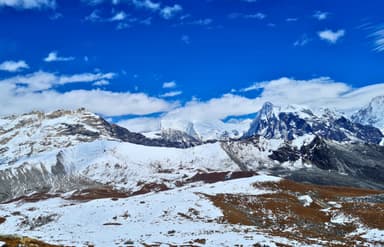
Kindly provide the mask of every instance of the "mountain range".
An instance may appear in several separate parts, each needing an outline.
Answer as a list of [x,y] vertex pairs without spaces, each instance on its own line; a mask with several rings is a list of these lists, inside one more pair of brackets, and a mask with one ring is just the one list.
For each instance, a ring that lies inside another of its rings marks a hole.
[[[371,219],[371,207],[384,208],[384,134],[384,96],[372,99],[371,103],[350,116],[328,109],[311,109],[301,106],[276,106],[269,102],[265,103],[254,118],[229,122],[170,119],[162,118],[160,130],[149,133],[134,133],[123,127],[106,121],[101,117],[84,109],[74,110],[60,110],[48,113],[34,112],[0,118],[0,197],[2,214],[0,218],[0,232],[25,236],[59,245],[94,245],[98,246],[151,244],[192,245],[232,243],[248,245],[257,243],[261,246],[325,244],[334,245],[345,242],[352,245],[384,243],[384,226]],[[278,227],[289,225],[297,236],[283,233]],[[351,210],[351,206],[366,208],[359,215]],[[98,227],[105,229],[105,237],[97,236]],[[141,224],[149,228],[127,232]],[[272,207],[268,203],[277,203],[286,200],[284,205]],[[288,223],[282,219],[292,217],[292,212],[298,215]],[[305,230],[309,228],[308,232],[312,240],[305,238]],[[329,229],[343,229],[337,234]],[[302,213],[312,209],[310,216]],[[257,204],[264,197],[265,204]],[[0,241],[8,241],[1,234]],[[321,230],[328,233],[315,235]]]

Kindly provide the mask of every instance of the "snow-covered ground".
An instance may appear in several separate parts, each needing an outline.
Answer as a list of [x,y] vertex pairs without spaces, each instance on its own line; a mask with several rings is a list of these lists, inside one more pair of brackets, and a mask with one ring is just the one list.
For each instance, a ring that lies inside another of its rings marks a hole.
[[81,203],[58,198],[50,199],[33,203],[27,203],[17,202],[0,206],[1,214],[8,217],[6,221],[0,225],[0,232],[4,234],[9,233],[15,233],[41,239],[47,242],[60,244],[80,246],[87,244],[94,244],[98,246],[106,246],[121,245],[125,243],[133,243],[137,245],[145,243],[166,243],[178,245],[192,243],[196,240],[203,238],[208,246],[226,246],[236,244],[248,246],[257,243],[265,244],[269,246],[275,246],[275,243],[298,244],[293,241],[278,237],[271,237],[260,231],[255,227],[225,224],[220,223],[219,219],[223,215],[220,209],[215,207],[204,194],[214,195],[221,193],[238,193],[248,195],[259,195],[273,192],[255,188],[251,185],[256,182],[279,181],[280,178],[263,175],[253,177],[228,181],[212,184],[196,185],[163,192],[153,193],[118,200],[102,199]]

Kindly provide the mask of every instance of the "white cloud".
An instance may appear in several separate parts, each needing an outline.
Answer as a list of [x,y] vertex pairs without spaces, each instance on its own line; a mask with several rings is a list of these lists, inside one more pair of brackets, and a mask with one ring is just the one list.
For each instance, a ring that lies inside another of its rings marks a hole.
[[168,20],[169,19],[173,18],[176,14],[180,13],[183,9],[180,5],[176,4],[172,6],[167,6],[163,8],[160,12],[160,13],[163,18]]
[[127,18],[127,14],[123,11],[116,13],[112,18],[111,16],[110,21],[122,21],[126,19]]
[[307,36],[309,35],[303,34],[299,39],[295,41],[293,45],[296,46],[304,46],[310,42],[312,40]]
[[160,112],[169,111],[179,104],[176,102],[168,102],[162,99],[149,96],[143,93],[115,92],[100,90],[73,90],[62,93],[55,90],[55,86],[70,83],[87,82],[94,83],[98,81],[111,79],[114,75],[113,73],[99,74],[88,73],[69,75],[57,75],[50,73],[40,71],[23,76],[17,76],[6,79],[0,81],[0,104],[8,106],[0,109],[0,115],[28,112],[34,110],[49,111],[59,109],[74,109],[84,107],[94,112],[109,116],[116,116],[132,114],[142,115]]
[[367,86],[360,88],[354,88],[347,84],[340,82],[336,82],[327,77],[322,77],[309,80],[298,80],[285,77],[275,80],[256,83],[247,88],[242,90],[244,92],[252,90],[263,90],[260,96],[261,102],[270,101],[276,104],[286,105],[289,104],[296,104],[305,105],[314,108],[325,107],[337,109],[342,111],[351,112],[356,110],[367,104],[374,96],[384,95],[384,83]]
[[379,52],[383,52],[384,50],[384,28],[381,26],[379,29],[374,32],[371,36],[373,36],[374,40],[374,50]]
[[176,87],[176,82],[175,81],[172,81],[168,82],[164,82],[162,87],[165,88],[172,88]]
[[298,18],[294,18],[290,17],[292,18],[286,18],[286,22],[294,22],[298,21]]
[[90,13],[92,14],[90,14],[84,18],[86,21],[95,22],[99,21],[103,18],[100,17],[100,11],[98,10],[94,10]]
[[128,130],[141,133],[146,132],[156,131],[160,129],[160,118],[138,117],[140,118],[137,118],[125,120],[124,120],[117,122],[117,124],[128,129]]
[[151,1],[152,0],[131,0],[131,1],[134,5],[135,6],[139,8],[145,8],[153,11],[161,9],[160,8],[160,3],[156,3]]
[[328,12],[316,11],[313,16],[315,18],[318,20],[324,20],[328,18],[329,14]]
[[275,104],[284,106],[292,104],[304,105],[313,109],[324,108],[329,108],[343,111],[349,114],[359,109],[363,106],[369,103],[372,98],[384,94],[384,83],[358,88],[354,88],[345,83],[340,82],[336,82],[331,79],[326,77],[322,77],[309,80],[298,80],[284,77],[279,79],[255,83],[249,87],[239,91],[244,92],[255,90],[261,90],[260,96],[253,98],[233,94],[226,94],[218,98],[211,99],[207,101],[201,101],[194,99],[183,106],[168,112],[164,117],[179,118],[189,120],[212,120],[223,119],[232,116],[240,116],[257,112],[267,100]]
[[126,29],[131,27],[131,25],[125,22],[120,22],[122,23],[118,23],[116,27],[117,30],[121,30]]
[[59,54],[55,51],[51,52],[44,58],[45,63],[46,62],[52,62],[63,61],[61,62],[67,61],[71,61],[75,59],[74,57],[61,57],[57,55]]
[[161,95],[160,96],[160,97],[165,98],[174,97],[182,94],[184,92],[180,91],[173,91],[165,93]]
[[54,8],[56,5],[56,1],[54,0],[0,0],[0,7],[3,6],[11,7],[15,8],[24,9],[45,8]]
[[206,19],[201,19],[193,20],[189,22],[188,22],[184,24],[196,25],[205,26],[209,25],[213,23],[213,20],[209,18],[204,18]]
[[71,83],[92,82],[103,80],[109,80],[115,77],[115,73],[86,73],[70,75],[58,75],[42,71],[38,71],[27,75],[17,76],[11,77],[0,81],[0,84],[15,85],[22,85],[19,87],[14,86],[15,89],[17,89],[17,92],[31,92],[45,90],[49,89],[55,86],[67,84]]
[[29,66],[25,61],[21,60],[19,61],[4,61],[4,62],[0,64],[0,70],[11,72],[16,72],[20,71],[24,69],[28,69],[29,67]]
[[212,120],[221,119],[225,118],[229,116],[238,116],[251,113],[256,112],[262,104],[261,99],[252,99],[232,94],[226,94],[219,98],[214,98],[204,102],[195,99],[189,102],[184,106],[171,111],[164,116],[167,117],[179,119],[194,120]]
[[111,83],[107,80],[104,79],[97,81],[92,84],[94,86],[106,86],[110,84]]
[[266,18],[267,16],[266,14],[260,12],[252,14],[236,13],[232,13],[227,16],[231,19],[236,19],[240,18],[247,19],[255,19],[262,20]]
[[345,30],[341,29],[337,31],[333,31],[328,29],[328,30],[319,31],[318,34],[319,38],[326,41],[332,44],[335,44],[339,39],[345,35]]
[[260,13],[253,14],[249,14],[244,16],[244,18],[249,19],[257,19],[261,20],[266,18],[267,17],[266,14],[262,13],[258,12]]

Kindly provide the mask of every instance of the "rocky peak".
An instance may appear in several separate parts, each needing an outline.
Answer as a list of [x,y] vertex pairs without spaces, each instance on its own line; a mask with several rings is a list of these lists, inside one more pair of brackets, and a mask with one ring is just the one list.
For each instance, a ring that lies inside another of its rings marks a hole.
[[250,128],[244,136],[246,138],[258,135],[270,139],[284,139],[290,141],[302,136],[309,134],[314,135],[318,135],[327,139],[340,142],[347,141],[360,141],[379,144],[383,138],[383,134],[376,128],[352,122],[351,120],[340,114],[328,109],[323,109],[315,113],[308,108],[296,106],[283,108],[274,106],[268,102],[262,107],[257,116],[252,123]]
[[364,107],[352,115],[352,120],[357,123],[375,126],[383,131],[384,131],[384,96],[378,96],[374,98],[370,101],[370,103],[365,107]]

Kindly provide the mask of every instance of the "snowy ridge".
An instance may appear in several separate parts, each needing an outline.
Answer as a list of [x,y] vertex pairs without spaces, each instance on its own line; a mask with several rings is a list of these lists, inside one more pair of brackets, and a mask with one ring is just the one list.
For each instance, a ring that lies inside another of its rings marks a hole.
[[0,164],[13,162],[24,156],[29,156],[37,153],[76,145],[80,143],[93,141],[97,139],[103,139],[118,140],[111,135],[106,127],[107,123],[101,118],[95,114],[88,112],[83,109],[75,111],[63,111],[61,110],[49,113],[33,112],[19,116],[12,116],[0,118],[0,155],[1,153]]
[[235,122],[225,122],[218,120],[205,121],[197,120],[193,120],[189,121],[180,119],[173,119],[165,118],[161,120],[161,133],[166,136],[170,130],[176,130],[184,133],[200,141],[220,140],[224,140],[230,138],[240,138],[249,127],[251,120],[246,119],[246,120]]
[[374,126],[378,128],[383,132],[384,132],[384,96],[378,96],[374,98],[373,98],[369,104],[365,107],[359,110],[359,111],[352,115],[352,119],[353,121],[358,123],[363,124]]
[[314,112],[309,109],[302,106],[292,106],[283,107],[275,106],[270,102],[265,103],[252,123],[250,129],[245,133],[244,138],[248,138],[254,136],[262,136],[268,139],[282,139],[290,141],[305,135],[317,135],[330,140],[341,142],[356,141],[360,141],[379,144],[384,136],[379,130],[373,127],[354,123],[345,116],[329,109],[320,109]]

